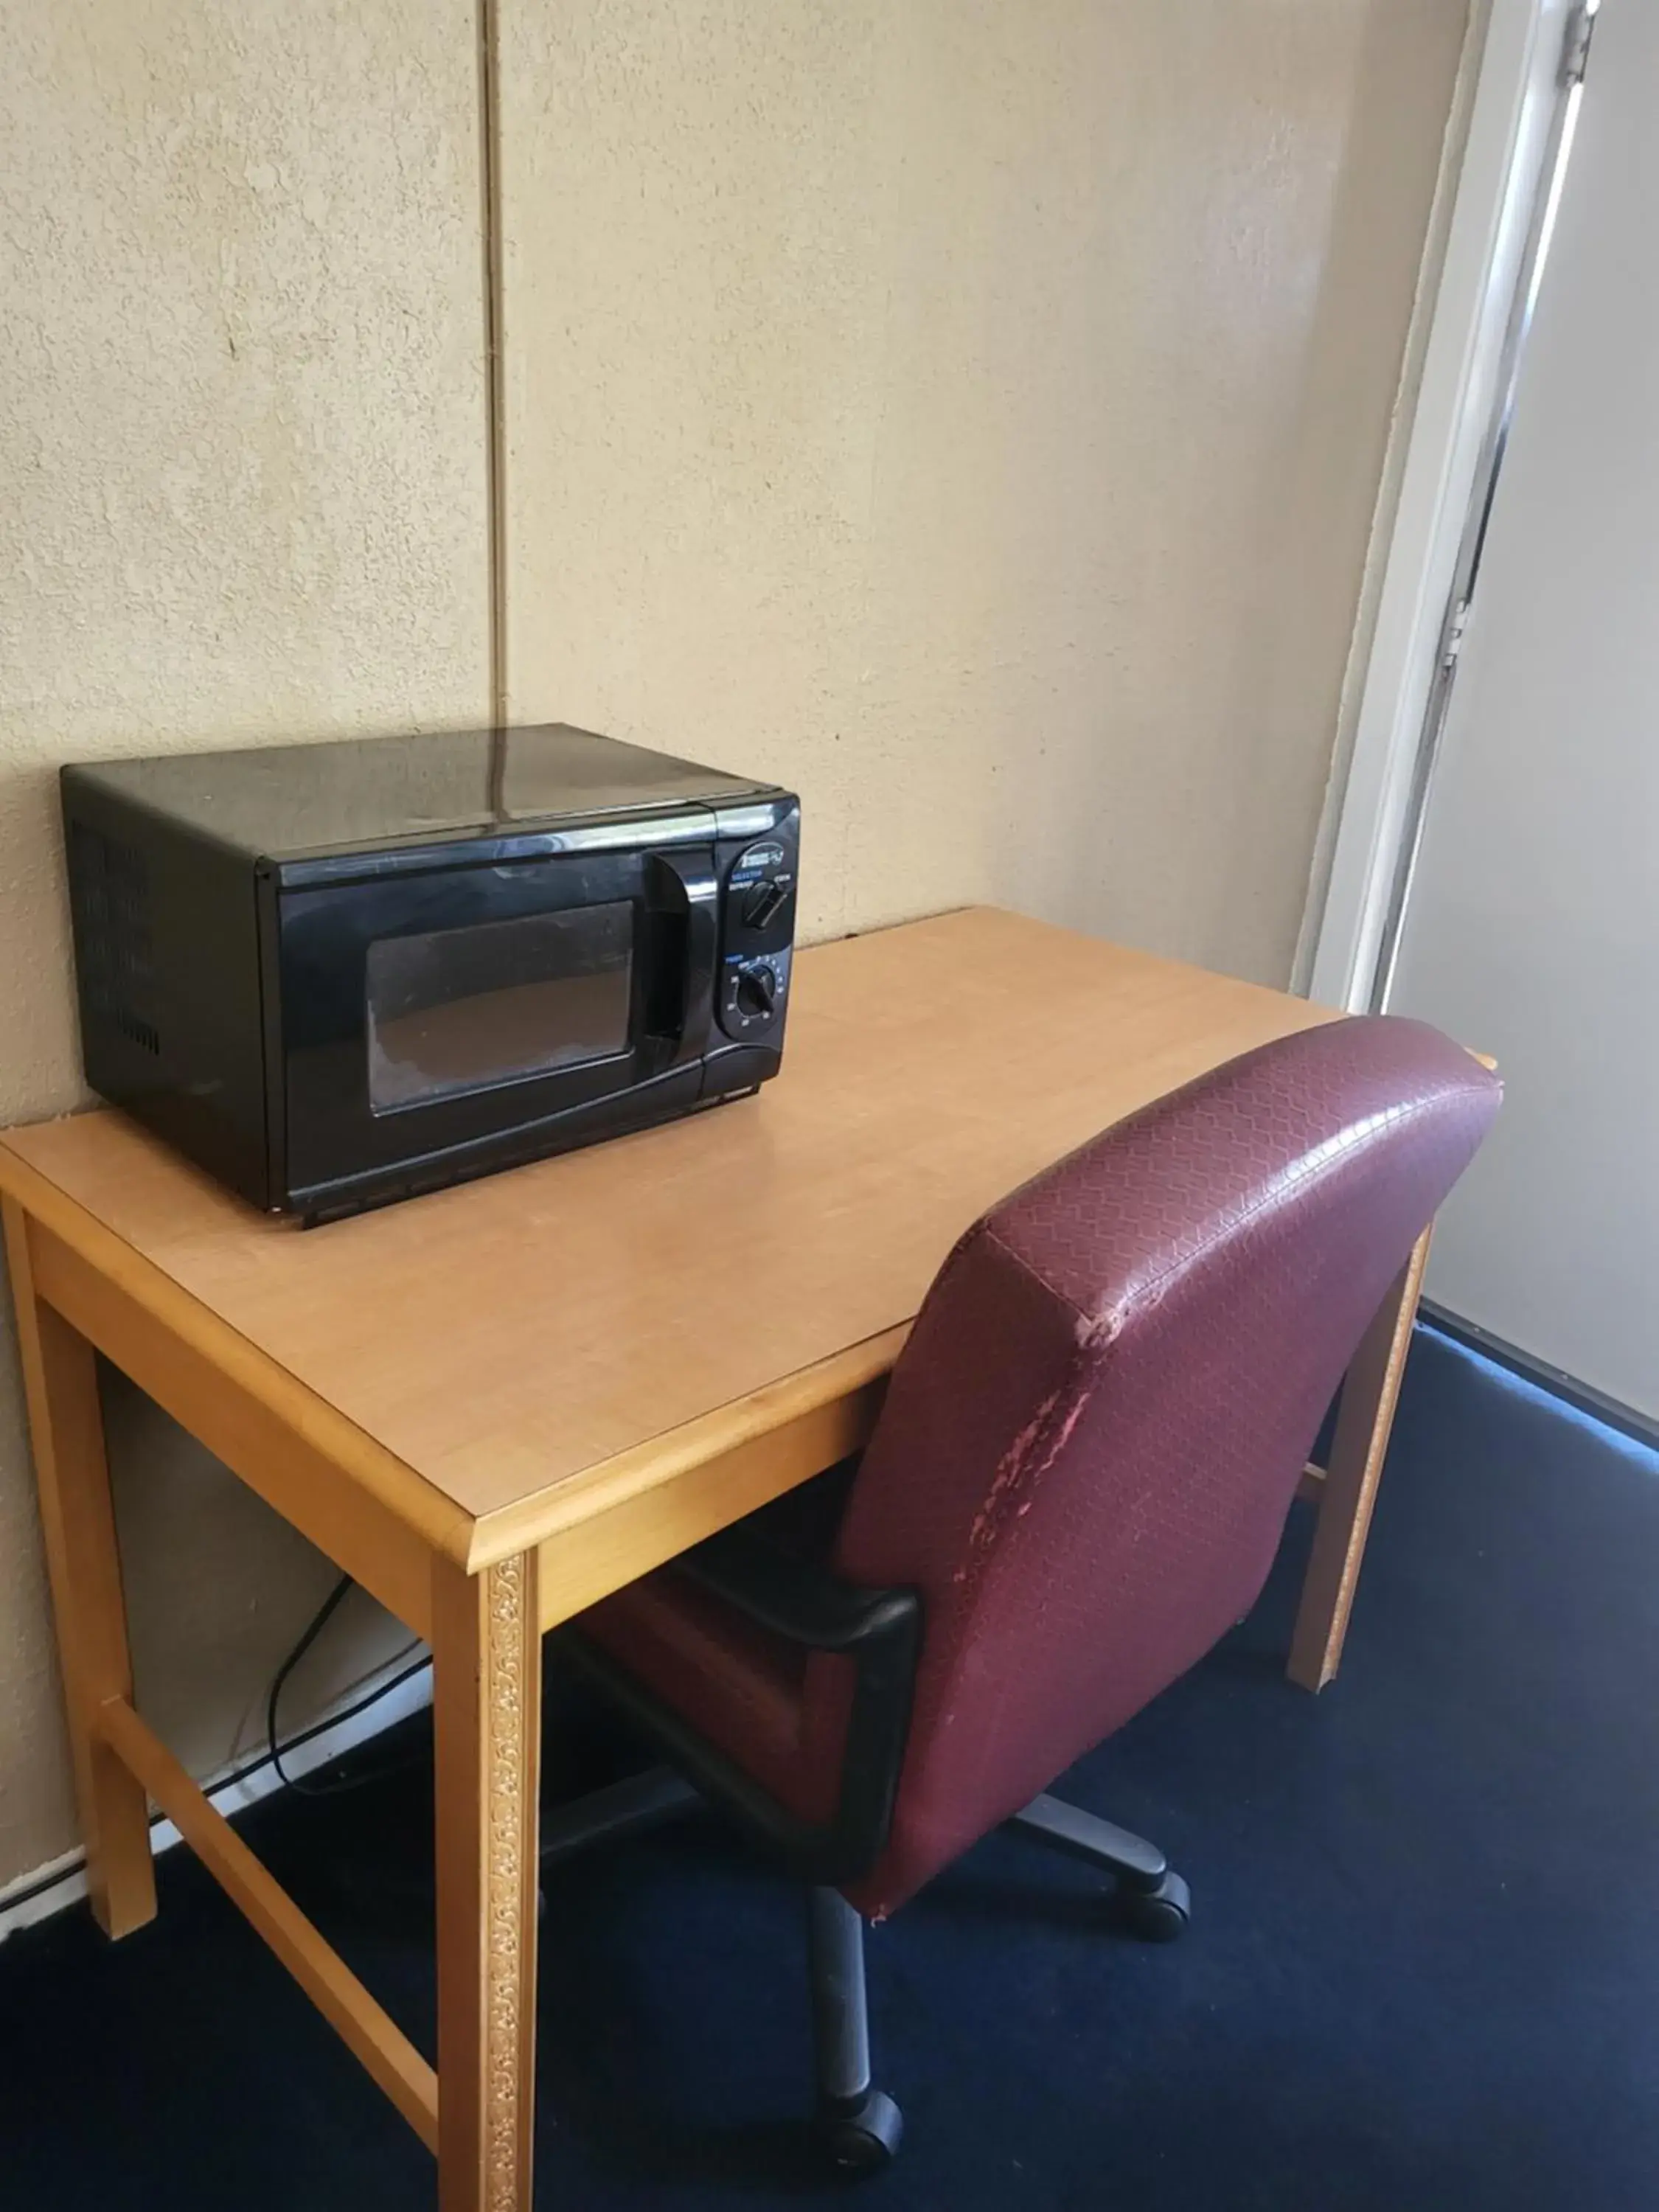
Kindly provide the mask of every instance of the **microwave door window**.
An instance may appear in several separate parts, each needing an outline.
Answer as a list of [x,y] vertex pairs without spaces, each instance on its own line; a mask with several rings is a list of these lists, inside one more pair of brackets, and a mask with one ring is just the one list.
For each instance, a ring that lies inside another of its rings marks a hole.
[[377,940],[368,948],[367,981],[370,1102],[376,1113],[428,1103],[621,1054],[629,1048],[635,909],[623,901]]

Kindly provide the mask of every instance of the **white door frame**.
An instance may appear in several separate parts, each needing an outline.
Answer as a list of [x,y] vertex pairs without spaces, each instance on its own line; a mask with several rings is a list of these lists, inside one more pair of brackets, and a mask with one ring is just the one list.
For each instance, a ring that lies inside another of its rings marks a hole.
[[1492,0],[1381,586],[1346,779],[1327,800],[1336,818],[1330,871],[1319,911],[1304,927],[1314,941],[1309,994],[1324,1004],[1363,1012],[1372,1002],[1391,898],[1407,841],[1414,835],[1412,796],[1431,684],[1483,442],[1497,403],[1504,337],[1546,159],[1568,24],[1576,0]]

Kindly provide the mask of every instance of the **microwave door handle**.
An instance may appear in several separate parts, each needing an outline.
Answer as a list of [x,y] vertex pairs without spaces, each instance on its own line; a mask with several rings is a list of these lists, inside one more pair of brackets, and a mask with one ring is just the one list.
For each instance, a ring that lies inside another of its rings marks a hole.
[[653,909],[684,917],[684,975],[677,1015],[668,1036],[673,1048],[667,1066],[678,1066],[700,1060],[706,1049],[712,1024],[718,956],[719,888],[712,849],[691,848],[652,854]]

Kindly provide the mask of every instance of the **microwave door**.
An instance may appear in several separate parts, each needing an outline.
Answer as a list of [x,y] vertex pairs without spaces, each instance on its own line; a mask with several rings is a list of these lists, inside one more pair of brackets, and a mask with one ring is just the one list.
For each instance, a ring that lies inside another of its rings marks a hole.
[[509,864],[462,865],[289,892],[279,900],[280,981],[290,1200],[360,1178],[380,1180],[477,1150],[480,1166],[497,1164],[563,1116],[589,1117],[617,1102],[683,1078],[696,1096],[715,962],[713,850],[682,849],[561,854]]
[[368,1103],[375,1115],[459,1097],[624,1055],[630,1045],[635,927],[632,901],[613,901],[380,938],[367,947],[365,988]]

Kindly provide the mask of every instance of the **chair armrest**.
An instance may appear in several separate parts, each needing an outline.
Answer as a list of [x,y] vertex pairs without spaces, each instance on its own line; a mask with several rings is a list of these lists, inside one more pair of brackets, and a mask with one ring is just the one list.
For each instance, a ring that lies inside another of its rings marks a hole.
[[834,1814],[824,1822],[807,1822],[788,1810],[666,1702],[581,1633],[579,1621],[557,1632],[569,1657],[662,1747],[684,1772],[785,1854],[803,1878],[815,1884],[846,1885],[860,1878],[874,1864],[888,1837],[909,1728],[923,1626],[921,1595],[913,1589],[859,1589],[824,1567],[787,1553],[740,1522],[698,1545],[663,1570],[684,1577],[768,1633],[805,1649],[842,1657],[854,1673]]
[[866,1589],[844,1581],[826,1566],[797,1558],[739,1522],[680,1556],[671,1567],[772,1635],[811,1650],[844,1657],[854,1670],[835,1816],[823,1830],[769,1820],[768,1827],[814,1881],[839,1882],[853,1880],[872,1865],[887,1838],[908,1733],[922,1631],[921,1594],[910,1589]]
[[822,1565],[796,1558],[738,1523],[703,1541],[672,1562],[673,1571],[684,1575],[770,1633],[809,1649],[857,1656],[873,1644],[915,1634],[921,1620],[920,1595],[913,1589],[866,1589],[847,1583]]

